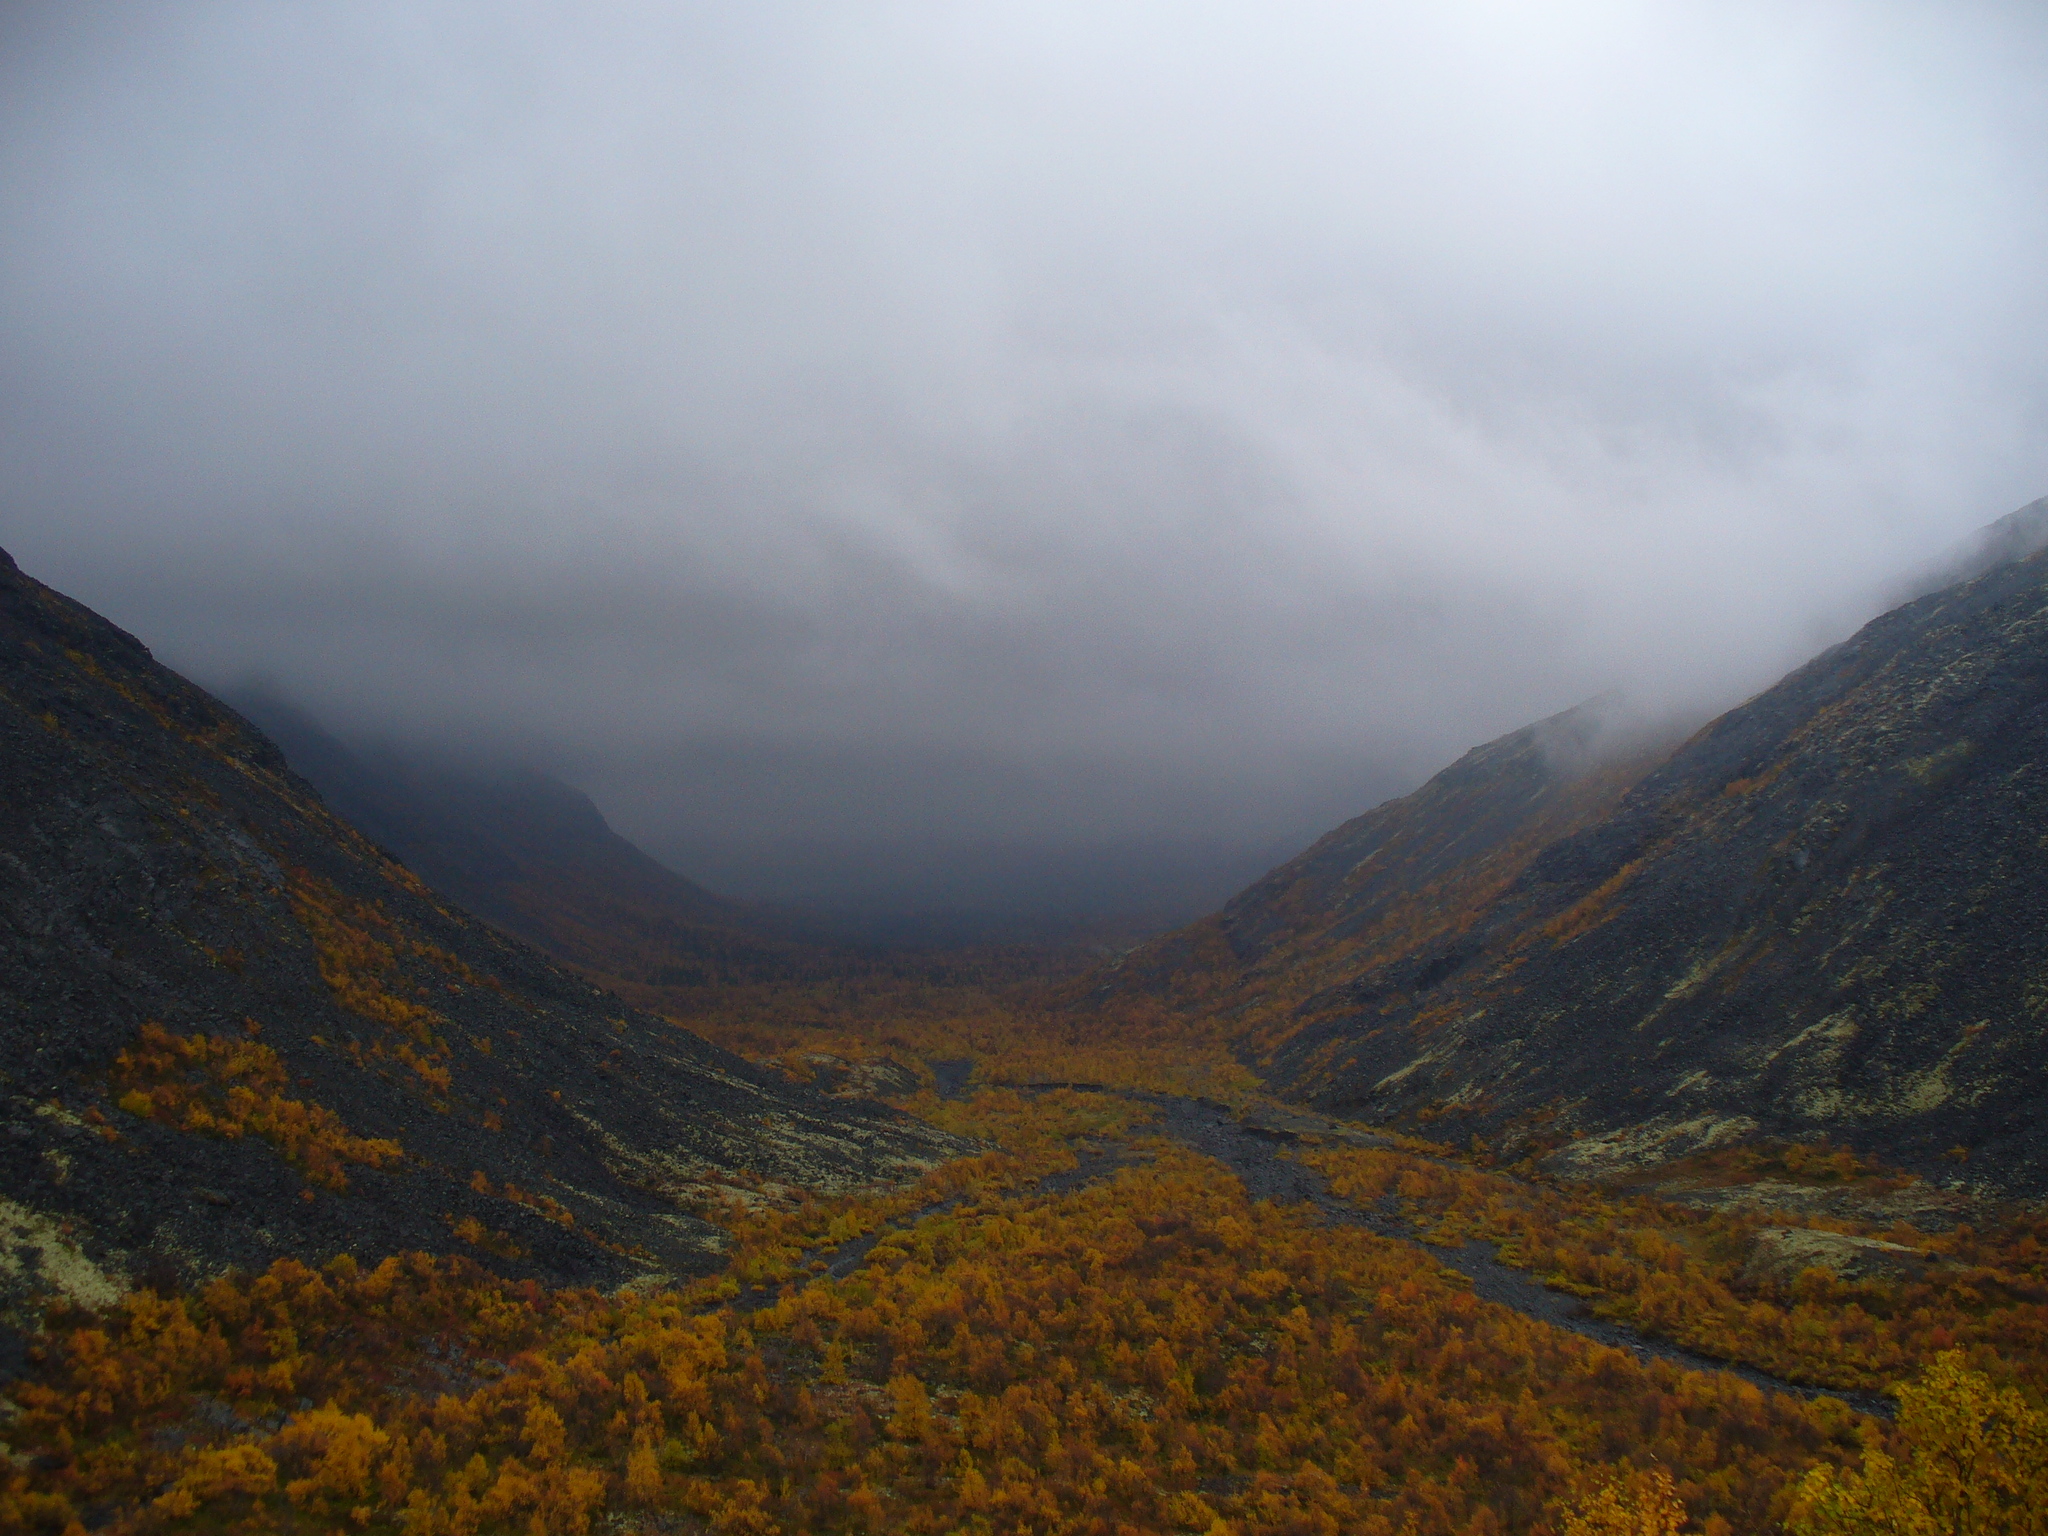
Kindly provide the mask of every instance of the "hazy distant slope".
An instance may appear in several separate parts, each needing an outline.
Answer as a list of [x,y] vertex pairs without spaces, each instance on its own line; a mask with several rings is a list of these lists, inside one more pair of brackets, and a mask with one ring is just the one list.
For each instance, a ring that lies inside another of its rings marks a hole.
[[[2048,1189],[2048,959],[2048,558],[2031,532],[2040,504],[1991,530],[2004,564],[1901,607],[1706,728],[1605,806],[1600,798],[1630,776],[1586,781],[1569,809],[1509,738],[1469,757],[1416,795],[1361,818],[1233,902],[1219,918],[1137,960],[1131,978],[1211,1027],[1225,1029],[1289,1092],[1377,1120],[1425,1120],[1525,1142],[1630,1130],[1628,1144],[1580,1144],[1579,1167],[1606,1151],[1684,1150],[1706,1139],[1760,1131],[1847,1136],[1927,1169],[1962,1170],[2024,1190]],[[1483,851],[1451,860],[1475,836]]]
[[814,952],[779,935],[765,916],[713,895],[649,857],[613,830],[589,798],[559,781],[531,771],[466,767],[390,750],[354,753],[296,708],[270,695],[253,691],[234,695],[230,702],[265,730],[336,811],[404,861],[425,882],[469,911],[612,983],[667,991],[664,1001],[686,1000],[692,990],[772,979],[817,962]]
[[700,1182],[730,1168],[801,1183],[848,1184],[911,1171],[959,1149],[952,1139],[882,1109],[822,1100],[623,1003],[443,901],[338,818],[242,718],[153,660],[142,644],[0,558],[0,1173],[0,1211],[11,1234],[0,1292],[30,1290],[76,1258],[131,1275],[149,1254],[200,1271],[349,1249],[367,1256],[475,1242],[486,1261],[559,1280],[613,1279],[636,1269],[703,1267],[709,1229],[686,1211]]
[[1094,1007],[1134,996],[1158,997],[1191,1017],[1221,1024],[1253,1056],[1287,1038],[1328,1001],[1401,988],[1428,991],[1465,962],[1466,935],[1539,853],[1557,838],[1604,815],[1664,750],[1601,701],[1580,707],[1476,748],[1414,792],[1349,821],[1233,898],[1219,913],[1140,948],[1089,983]]

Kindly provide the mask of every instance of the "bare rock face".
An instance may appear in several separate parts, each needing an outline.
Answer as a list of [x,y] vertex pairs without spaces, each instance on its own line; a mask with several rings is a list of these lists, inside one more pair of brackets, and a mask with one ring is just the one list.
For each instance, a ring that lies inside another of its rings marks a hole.
[[1827,1269],[1843,1280],[1907,1281],[1921,1279],[1937,1261],[1916,1249],[1874,1239],[1805,1228],[1767,1228],[1756,1232],[1741,1278],[1745,1283],[1790,1285],[1805,1269]]
[[1688,1118],[1665,1115],[1601,1135],[1574,1141],[1543,1159],[1545,1169],[1562,1177],[1589,1181],[1609,1179],[1751,1139],[1760,1130],[1757,1122],[1745,1116],[1699,1116]]
[[616,1284],[640,1271],[699,1272],[719,1262],[719,1232],[694,1212],[700,1196],[732,1173],[829,1190],[912,1177],[970,1145],[879,1105],[833,1100],[782,1080],[593,985],[436,894],[328,808],[271,743],[229,708],[153,660],[141,642],[25,575],[0,552],[0,1313],[27,1308],[39,1292],[97,1298],[150,1272],[167,1280],[347,1252],[371,1261],[400,1250],[462,1251],[509,1274],[560,1283]]
[[1981,1221],[1996,1214],[1994,1205],[1963,1192],[1915,1182],[1902,1189],[1878,1191],[1799,1184],[1772,1180],[1761,1180],[1745,1184],[1710,1186],[1670,1183],[1654,1186],[1658,1198],[1694,1208],[1746,1213],[1782,1212],[1790,1215],[1853,1222],[1878,1228],[1901,1224],[1929,1233],[1948,1232],[1965,1223]]
[[915,1095],[921,1082],[912,1069],[886,1056],[851,1061],[823,1052],[807,1053],[802,1059],[803,1066],[811,1072],[814,1086],[835,1099],[864,1099]]

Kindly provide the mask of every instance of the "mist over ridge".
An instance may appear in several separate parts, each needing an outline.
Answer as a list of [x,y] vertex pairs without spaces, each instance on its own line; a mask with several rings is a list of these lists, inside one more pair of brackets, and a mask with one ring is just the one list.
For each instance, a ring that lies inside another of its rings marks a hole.
[[1618,687],[1652,713],[1699,719],[1761,688],[1883,607],[1903,574],[2042,488],[2045,26],[2024,7],[1548,7],[1540,23],[1499,7],[1220,10],[888,7],[860,14],[763,6],[745,15],[448,5],[298,14],[257,6],[16,9],[0,34],[11,217],[0,237],[0,544],[215,688],[264,673],[340,734],[531,763],[588,790],[620,832],[721,895],[877,906],[1200,907],[1475,744]]

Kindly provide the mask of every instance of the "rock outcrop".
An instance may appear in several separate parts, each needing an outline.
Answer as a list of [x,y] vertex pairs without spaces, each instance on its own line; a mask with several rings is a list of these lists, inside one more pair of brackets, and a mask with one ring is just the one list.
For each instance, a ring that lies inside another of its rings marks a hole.
[[1916,1249],[1880,1240],[1809,1228],[1766,1228],[1754,1233],[1750,1253],[1739,1278],[1746,1284],[1792,1285],[1807,1269],[1823,1269],[1846,1281],[1908,1281],[1922,1279],[1936,1260]]

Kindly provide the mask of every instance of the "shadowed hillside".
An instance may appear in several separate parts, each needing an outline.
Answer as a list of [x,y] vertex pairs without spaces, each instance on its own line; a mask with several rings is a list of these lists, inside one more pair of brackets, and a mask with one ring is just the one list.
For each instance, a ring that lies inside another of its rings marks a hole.
[[[911,1071],[939,1030],[1009,1018],[1051,980],[1072,978],[1099,957],[1101,940],[1122,935],[1116,923],[1079,919],[1035,941],[986,942],[970,919],[958,943],[933,943],[930,931],[890,937],[887,917],[862,930],[832,916],[729,902],[662,866],[615,832],[589,798],[558,780],[516,766],[476,767],[388,747],[352,750],[275,695],[246,691],[234,701],[282,747],[292,767],[315,785],[326,803],[436,892],[645,1009],[684,1021],[730,1048],[755,1057],[785,1054],[802,1038],[799,1056],[887,1053],[899,1059],[892,1071]],[[803,1076],[817,1064],[785,1059],[785,1066]]]
[[271,695],[246,691],[231,701],[281,747],[294,769],[313,782],[332,809],[398,857],[427,884],[473,913],[614,984],[658,990],[672,1007],[710,989],[777,979],[824,964],[831,958],[778,932],[775,917],[716,896],[653,860],[613,830],[586,796],[557,780],[529,770],[462,768],[392,751],[352,752],[301,711]]
[[23,1294],[53,1282],[78,1294],[113,1294],[111,1276],[263,1266],[274,1257],[463,1246],[505,1270],[565,1281],[703,1268],[718,1261],[716,1232],[692,1212],[736,1171],[831,1189],[917,1173],[964,1144],[878,1106],[824,1101],[623,1002],[444,901],[340,819],[243,718],[154,661],[140,642],[0,560],[0,1089],[6,1113],[0,1172],[10,1243],[0,1282]]
[[1151,994],[1184,1011],[1230,1019],[1233,1038],[1249,1047],[1271,1030],[1288,1035],[1299,1009],[1370,971],[1385,985],[1434,986],[1463,965],[1462,938],[1491,902],[1505,892],[1544,848],[1572,830],[1595,823],[1662,754],[1635,730],[1616,726],[1605,700],[1575,709],[1475,749],[1411,795],[1354,818],[1232,899],[1220,912],[1136,950],[1100,981],[1098,1000]]

